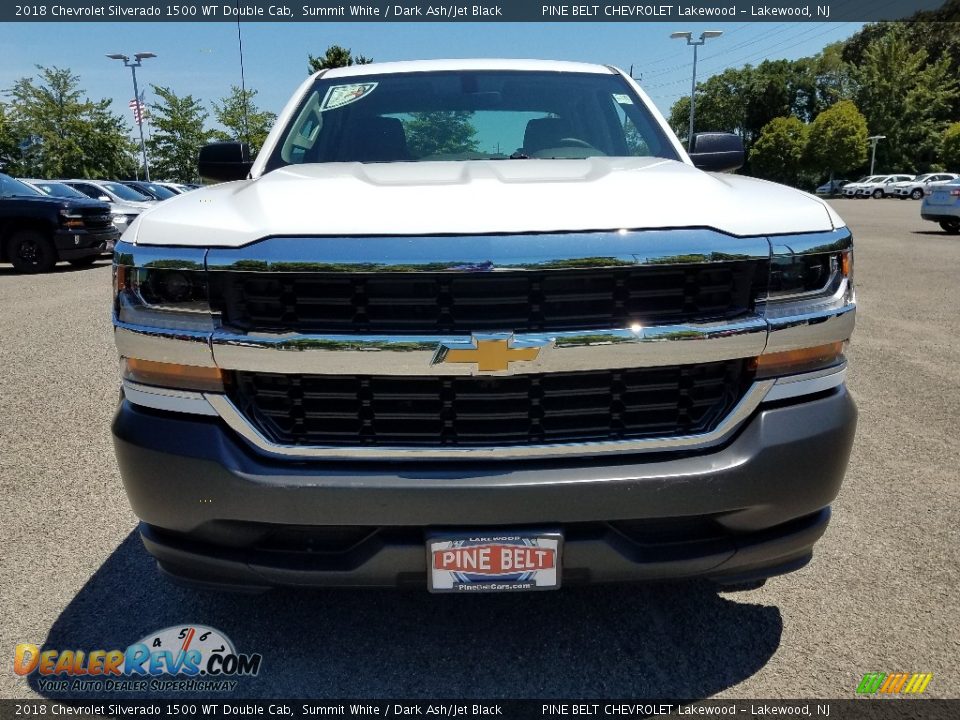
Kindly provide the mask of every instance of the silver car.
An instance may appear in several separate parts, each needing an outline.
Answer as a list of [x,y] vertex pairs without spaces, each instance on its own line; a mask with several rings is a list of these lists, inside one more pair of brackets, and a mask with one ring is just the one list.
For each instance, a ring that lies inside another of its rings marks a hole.
[[[54,180],[28,179],[22,179],[21,181],[33,187],[46,195],[54,197],[77,198],[82,198],[86,199],[90,197],[68,183]],[[110,208],[113,224],[122,233],[128,226],[143,210],[140,203],[115,202],[110,200]]]
[[960,179],[948,183],[939,185],[932,189],[930,193],[924,197],[921,209],[921,219],[939,223],[942,229],[950,234],[960,234]]

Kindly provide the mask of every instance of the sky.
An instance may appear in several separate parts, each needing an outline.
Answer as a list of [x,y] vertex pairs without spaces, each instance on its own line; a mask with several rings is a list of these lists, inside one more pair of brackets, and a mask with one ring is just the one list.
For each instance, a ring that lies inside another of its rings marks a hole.
[[[826,45],[853,35],[863,24],[857,23],[418,23],[242,23],[241,27],[246,87],[259,91],[256,100],[260,108],[279,112],[306,74],[308,54],[322,55],[328,45],[339,44],[378,61],[443,58],[490,57],[557,59],[611,64],[632,71],[664,115],[678,98],[690,92],[692,51],[682,40],[669,40],[671,31],[719,29],[725,33],[699,50],[698,81],[729,67],[768,60],[813,55]],[[153,99],[150,84],[169,87],[179,95],[192,94],[207,105],[229,93],[230,86],[240,84],[237,22],[181,23],[127,23],[0,23],[0,99],[18,78],[34,74],[36,64],[68,68],[81,77],[81,86],[91,99],[112,98],[114,110],[133,122],[128,104],[133,95],[130,73],[120,62],[106,59],[106,53],[155,52],[158,58],[145,60],[137,78],[149,104]]]

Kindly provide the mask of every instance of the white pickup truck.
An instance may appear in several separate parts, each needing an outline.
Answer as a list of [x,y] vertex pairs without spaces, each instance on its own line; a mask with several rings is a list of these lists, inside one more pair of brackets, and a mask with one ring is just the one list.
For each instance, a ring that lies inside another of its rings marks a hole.
[[784,186],[731,174],[744,161],[740,138],[720,132],[697,135],[688,154],[637,83],[617,68],[563,62],[457,60],[375,64],[321,71],[297,89],[253,163],[242,143],[215,143],[200,154],[200,173],[209,181],[228,181],[168,200],[135,220],[116,249],[114,325],[123,371],[122,394],[113,427],[118,463],[146,545],[163,571],[179,582],[223,588],[264,589],[280,585],[418,585],[436,592],[544,590],[569,583],[703,577],[728,587],[750,587],[806,564],[826,527],[850,454],[857,413],[845,386],[844,350],[855,316],[851,233],[828,203]]

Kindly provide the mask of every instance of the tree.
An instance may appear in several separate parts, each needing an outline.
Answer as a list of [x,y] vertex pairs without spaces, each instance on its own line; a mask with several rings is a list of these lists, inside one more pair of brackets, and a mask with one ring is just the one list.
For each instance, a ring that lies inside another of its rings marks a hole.
[[471,121],[473,113],[469,111],[433,111],[427,112],[412,113],[410,120],[403,121],[409,151],[412,157],[419,158],[440,154],[455,154],[476,151],[478,147],[475,129]]
[[257,90],[243,90],[239,87],[232,86],[230,94],[219,101],[213,102],[213,111],[218,122],[225,127],[226,131],[214,131],[215,137],[222,140],[237,140],[249,143],[252,155],[257,155],[276,119],[275,113],[260,110],[252,100],[257,95]]
[[17,143],[13,133],[12,122],[7,106],[0,102],[0,170],[9,167],[18,152]]
[[198,180],[197,163],[200,148],[213,138],[213,133],[204,126],[209,115],[199,101],[191,95],[180,97],[167,87],[153,86],[154,93],[159,97],[159,102],[150,104],[151,120],[154,129],[151,138],[147,142],[148,155],[152,174],[159,178],[181,182],[194,182]]
[[[131,157],[133,146],[126,123],[109,109],[110,100],[91,101],[79,87],[79,78],[68,69],[38,67],[38,78],[20,78],[9,92],[12,101],[6,108],[8,132],[18,147],[10,162],[11,172],[49,177],[124,177],[132,170]],[[18,148],[22,141],[25,149]]]
[[786,184],[798,185],[807,143],[808,127],[794,116],[775,118],[765,125],[750,152],[751,167],[758,176]]
[[903,29],[896,29],[874,41],[864,51],[862,61],[853,74],[858,87],[856,95],[857,103],[867,120],[870,133],[887,136],[877,151],[878,167],[893,171],[924,170],[936,161],[940,150],[942,134],[951,118],[952,109],[958,95],[957,81],[950,73],[950,61],[946,58],[930,61],[926,49],[912,50]]
[[840,101],[817,116],[809,130],[806,159],[810,166],[819,171],[829,172],[831,180],[836,172],[845,173],[860,167],[867,159],[867,124],[865,119],[852,101]]
[[373,59],[361,55],[353,56],[351,50],[338,45],[331,45],[326,50],[324,56],[318,57],[311,54],[308,57],[308,74],[312,74],[320,70],[334,68],[351,66],[355,64],[360,65],[372,63]]
[[943,163],[947,170],[953,172],[960,172],[960,122],[955,122],[947,128],[943,135],[942,146],[942,155]]

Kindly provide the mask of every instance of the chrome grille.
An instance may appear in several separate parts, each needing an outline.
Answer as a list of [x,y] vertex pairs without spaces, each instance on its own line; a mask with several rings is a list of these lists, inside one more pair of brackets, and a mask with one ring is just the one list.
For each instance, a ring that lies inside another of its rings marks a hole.
[[211,298],[226,325],[244,331],[368,334],[372,333],[421,334],[502,330],[530,332],[630,327],[634,322],[646,325],[738,318],[753,310],[755,298],[765,293],[768,268],[766,259],[679,265],[660,265],[589,270],[444,273],[277,273],[231,271],[211,274]]
[[236,406],[272,441],[287,445],[456,447],[497,446],[674,436],[711,431],[727,415],[746,390],[752,378],[746,359],[703,364],[652,368],[504,376],[420,377],[370,376],[342,376],[233,372],[229,393]]

